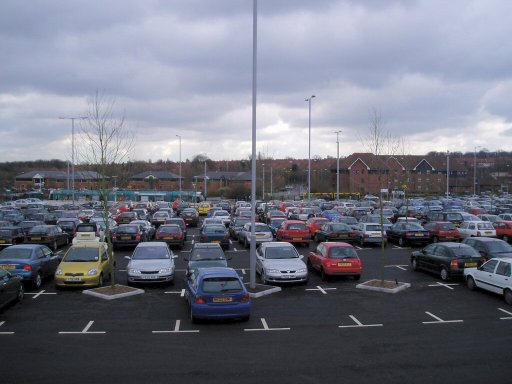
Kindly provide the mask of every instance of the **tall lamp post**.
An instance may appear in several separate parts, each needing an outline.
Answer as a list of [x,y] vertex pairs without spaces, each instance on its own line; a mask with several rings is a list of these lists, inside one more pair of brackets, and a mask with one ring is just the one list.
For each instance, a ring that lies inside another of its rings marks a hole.
[[477,148],[480,148],[480,146],[475,146],[474,149],[474,171],[473,184],[474,196],[476,196],[476,154]]
[[265,164],[262,164],[262,200],[265,201]]
[[335,131],[336,135],[337,149],[337,171],[336,176],[337,174],[336,191],[336,200],[339,201],[339,159],[339,133],[343,132],[340,130],[337,131]]
[[179,138],[179,196],[181,200],[182,192],[182,169],[181,150],[181,144],[182,138],[179,134],[175,136]]
[[449,155],[450,153],[451,152],[447,151],[447,168],[446,185],[446,196],[448,199],[449,195],[449,182],[450,166],[450,162],[449,164],[450,159]]
[[312,95],[304,100],[309,103],[308,104],[308,112],[309,110],[308,117],[308,201],[310,201],[311,185],[311,100],[317,96],[313,95]]
[[207,164],[206,159],[205,157],[204,164],[204,198],[206,201],[207,195]]
[[74,121],[78,119],[81,120],[88,118],[86,117],[80,116],[78,117],[58,117],[59,119],[70,120],[71,120],[72,124],[72,162],[71,166],[72,182],[72,198],[73,204],[74,206],[75,198],[75,173],[74,169],[75,161],[75,145],[74,136],[75,132],[74,125]]

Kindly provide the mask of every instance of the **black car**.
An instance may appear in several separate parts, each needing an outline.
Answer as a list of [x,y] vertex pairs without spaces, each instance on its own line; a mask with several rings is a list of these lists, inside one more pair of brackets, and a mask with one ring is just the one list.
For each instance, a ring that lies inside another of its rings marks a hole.
[[24,235],[23,231],[21,227],[14,226],[12,227],[0,227],[0,247],[12,245],[22,243],[24,239]]
[[243,227],[248,221],[249,223],[251,219],[246,217],[236,217],[230,222],[229,227],[228,226],[230,236],[235,240],[238,240],[238,234]]
[[0,268],[0,285],[2,288],[0,291],[0,309],[2,309],[12,302],[15,301],[21,301],[24,296],[24,287],[22,283],[22,277],[12,274],[8,271]]
[[386,229],[387,238],[389,242],[396,241],[400,247],[404,246],[407,244],[425,244],[430,242],[430,232],[426,230],[420,225],[416,223],[401,222],[397,222],[390,227]]
[[196,227],[198,226],[199,220],[199,215],[197,210],[193,208],[185,208],[185,209],[181,211],[180,216],[185,222],[187,226]]
[[183,260],[189,261],[186,270],[187,277],[195,270],[199,268],[224,267],[227,267],[227,259],[219,243],[195,243],[191,251],[190,257]]
[[148,241],[147,233],[146,232],[141,224],[122,224],[117,227],[116,233],[112,233],[112,240],[113,248],[116,249],[122,247],[133,247],[137,246],[141,242]]
[[467,237],[461,242],[475,248],[484,259],[486,261],[492,258],[501,258],[505,257],[510,258],[512,257],[512,246],[505,241],[500,239],[488,237]]
[[342,223],[336,223],[330,222],[321,226],[321,228],[316,231],[314,238],[315,242],[332,241],[353,242],[359,239],[358,235],[349,225]]
[[482,256],[473,248],[467,244],[452,242],[444,242],[442,243],[433,243],[428,245],[421,250],[413,252],[411,256],[411,265],[414,271],[423,270],[439,274],[442,280],[445,281],[455,276],[462,276],[465,268],[479,267],[483,262]]
[[46,245],[55,251],[60,246],[69,244],[69,237],[67,233],[63,231],[59,226],[55,225],[38,225],[30,229],[24,240],[25,243],[40,244]]

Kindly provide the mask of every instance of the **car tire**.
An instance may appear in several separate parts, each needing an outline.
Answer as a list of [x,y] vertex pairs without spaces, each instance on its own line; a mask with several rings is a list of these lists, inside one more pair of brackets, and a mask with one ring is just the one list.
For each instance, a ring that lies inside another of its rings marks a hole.
[[477,288],[476,285],[474,278],[470,276],[468,276],[466,282],[467,287],[471,290],[473,291],[474,290]]
[[404,247],[405,243],[405,241],[403,237],[400,237],[398,240],[398,244],[400,247]]
[[263,285],[266,285],[267,283],[267,282],[264,270],[262,270],[260,274],[260,279]]
[[102,275],[101,273],[98,279],[98,287],[102,287],[104,283],[103,273]]
[[360,246],[364,246],[365,243],[363,238],[360,238],[359,242],[360,244]]
[[322,267],[320,271],[320,276],[322,281],[327,281],[328,279],[328,275],[326,274],[324,269]]
[[250,316],[245,316],[240,320],[243,322],[248,322],[250,320]]
[[53,251],[57,251],[58,245],[57,246],[57,242],[58,241],[54,240],[51,247]]
[[420,270],[419,269],[418,263],[416,258],[413,258],[411,261],[411,265],[413,270],[416,271]]
[[440,276],[442,281],[448,281],[449,279],[449,275],[448,270],[444,267],[442,267],[440,272]]
[[505,302],[509,305],[512,305],[512,290],[508,289],[507,288],[504,292],[504,298]]
[[309,271],[313,271],[313,267],[311,261],[310,262],[309,257],[306,263],[307,268]]
[[436,236],[434,236],[433,239],[433,243],[438,243],[439,242],[439,238]]
[[502,238],[505,242],[509,243],[510,241],[510,237],[507,235],[503,235],[503,238]]
[[22,283],[21,283],[16,296],[16,300],[17,302],[21,302],[23,300],[24,296],[24,287]]
[[39,289],[41,287],[43,279],[41,272],[38,272],[33,282],[33,284],[34,288]]
[[244,238],[244,248],[247,248],[245,249],[249,248],[250,244],[248,243],[247,238]]
[[354,275],[354,280],[359,281],[361,279],[361,275]]

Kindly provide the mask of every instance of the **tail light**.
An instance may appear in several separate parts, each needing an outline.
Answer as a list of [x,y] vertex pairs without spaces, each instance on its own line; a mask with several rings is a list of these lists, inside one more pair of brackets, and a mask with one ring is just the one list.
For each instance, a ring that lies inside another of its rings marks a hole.
[[137,234],[135,237],[135,241],[136,240],[140,241],[141,239],[141,234]]
[[195,302],[197,304],[206,304],[206,302],[204,298],[202,296],[198,295],[197,297],[196,295]]
[[245,303],[246,303],[250,301],[250,296],[247,294],[245,294],[241,297],[240,302]]
[[410,237],[414,235],[410,232],[406,232],[405,235],[406,237]]
[[32,266],[28,264],[24,264],[23,269],[23,270],[28,271],[32,271]]
[[482,236],[481,235],[480,231],[477,231],[477,235],[476,233],[477,237],[478,237]]
[[456,269],[458,268],[458,264],[459,262],[456,258],[455,260],[451,260],[450,265],[450,269]]

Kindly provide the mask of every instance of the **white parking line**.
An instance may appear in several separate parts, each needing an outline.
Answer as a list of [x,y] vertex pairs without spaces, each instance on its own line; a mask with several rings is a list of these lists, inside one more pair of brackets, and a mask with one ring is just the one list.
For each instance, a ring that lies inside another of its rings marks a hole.
[[397,268],[405,271],[406,270],[407,270],[408,265],[386,265],[385,268]]
[[426,311],[425,313],[435,319],[437,320],[435,321],[421,322],[424,324],[433,324],[452,323],[461,323],[464,321],[462,320],[444,320],[437,316],[431,313]]
[[180,291],[166,291],[163,293],[168,294],[180,294],[180,297],[184,297],[185,295],[185,291],[187,290],[183,289]]
[[174,330],[160,331],[152,331],[152,333],[194,333],[198,333],[201,331],[197,330],[180,330],[180,328],[181,320],[176,320],[175,326]]
[[455,289],[450,286],[457,286],[460,284],[454,283],[448,283],[436,282],[436,284],[427,285],[430,287],[439,287],[441,286],[451,290]]
[[45,290],[41,290],[41,291],[33,293],[25,293],[25,294],[29,295],[33,295],[35,296],[31,298],[33,299],[35,299],[37,298],[41,295],[56,295],[56,293],[49,292],[45,292]]
[[255,329],[244,329],[244,331],[278,331],[289,330],[292,328],[269,328],[265,319],[263,318],[261,318],[261,323],[262,321],[263,328]]
[[[512,315],[512,312],[507,311],[501,308],[498,308],[498,310],[503,312],[509,315]],[[512,317],[501,317],[500,320],[512,320]]]
[[323,288],[320,286],[316,286],[316,288],[308,289],[304,289],[307,291],[319,291],[323,293],[321,294],[327,294],[326,290],[335,290],[338,288]]
[[343,326],[343,325],[338,326],[338,328],[347,328],[366,327],[380,327],[384,325],[382,324],[362,324],[355,316],[351,315],[348,316],[357,324],[355,325],[347,325]]
[[[14,332],[0,332],[0,335],[10,335],[14,334]],[[1,321],[0,323],[0,327],[4,325],[5,323],[5,321]]]
[[89,330],[92,326],[94,322],[95,321],[89,321],[89,322],[82,331],[75,332],[65,331],[57,332],[60,334],[104,334],[107,332],[103,331],[93,331],[89,332]]

